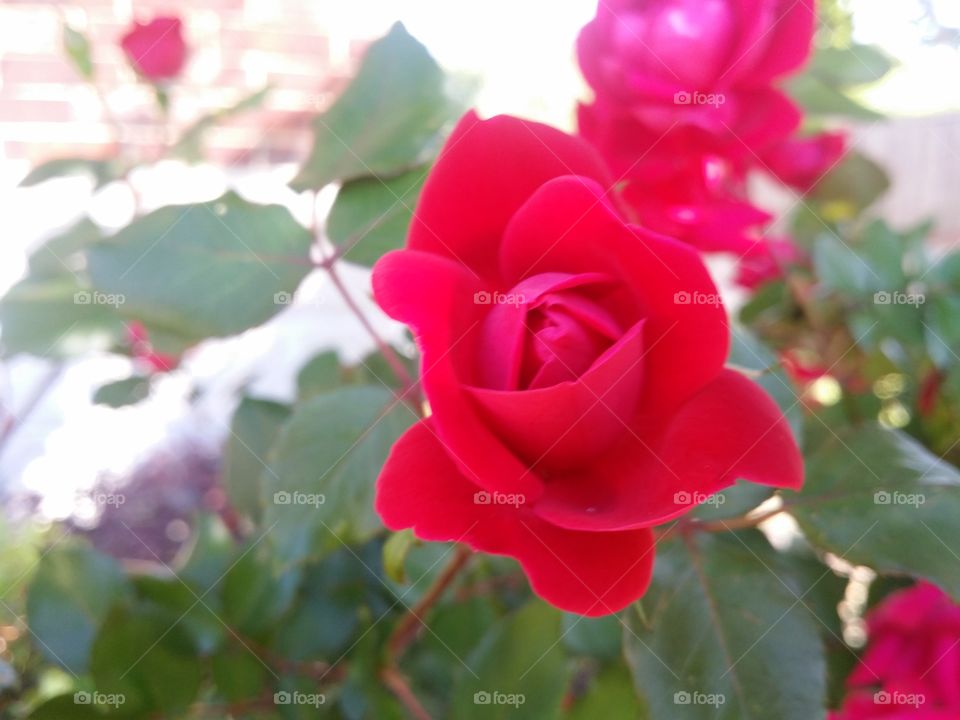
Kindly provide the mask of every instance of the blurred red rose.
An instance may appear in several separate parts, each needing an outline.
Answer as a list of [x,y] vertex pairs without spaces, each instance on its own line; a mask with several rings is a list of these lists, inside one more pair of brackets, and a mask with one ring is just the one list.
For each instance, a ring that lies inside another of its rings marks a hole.
[[666,0],[652,3],[641,0],[615,0],[599,4],[595,18],[583,28],[577,43],[580,66],[596,97],[591,103],[579,106],[579,133],[600,151],[623,186],[624,197],[640,224],[693,244],[703,251],[744,253],[757,243],[770,216],[748,202],[746,179],[751,170],[762,170],[805,192],[843,155],[843,135],[829,132],[812,138],[790,139],[801,123],[802,112],[775,83],[800,68],[810,53],[815,17],[814,0]]
[[729,340],[725,311],[702,261],[690,246],[625,223],[607,194],[611,183],[603,164],[586,143],[545,126],[504,116],[481,122],[472,112],[459,123],[428,178],[414,215],[406,249],[385,255],[374,268],[374,295],[387,314],[412,326],[422,351],[422,385],[433,413],[398,440],[379,478],[376,507],[388,528],[411,528],[424,540],[464,542],[478,550],[517,558],[538,594],[560,608],[591,616],[614,612],[640,597],[649,583],[654,553],[651,527],[679,516],[741,478],[768,485],[795,488],[802,484],[802,460],[781,411],[757,384],[724,367]]
[[664,0],[652,3],[641,0],[605,0],[599,4],[596,17],[582,31],[578,40],[578,56],[583,73],[598,97],[607,98],[628,109],[631,116],[653,130],[663,132],[675,124],[697,127],[715,135],[747,137],[761,127],[788,135],[797,125],[801,116],[793,104],[772,82],[799,69],[809,55],[815,20],[814,0]]
[[806,254],[790,238],[771,238],[755,243],[739,260],[734,283],[748,290],[754,290],[765,283],[782,278],[789,267],[806,261]]
[[838,163],[844,154],[846,146],[845,134],[837,132],[825,132],[813,136],[791,139],[777,145],[766,152],[763,162],[764,166],[782,182],[804,192],[809,191]]
[[926,582],[921,582],[913,587],[893,593],[867,615],[869,642],[860,662],[847,680],[848,694],[840,711],[831,715],[831,720],[954,720],[960,716],[960,607],[940,589]]
[[152,82],[159,82],[172,79],[180,74],[186,59],[187,49],[182,33],[182,24],[180,18],[163,16],[155,18],[147,23],[134,22],[133,27],[121,38],[121,45],[131,65],[143,77]]

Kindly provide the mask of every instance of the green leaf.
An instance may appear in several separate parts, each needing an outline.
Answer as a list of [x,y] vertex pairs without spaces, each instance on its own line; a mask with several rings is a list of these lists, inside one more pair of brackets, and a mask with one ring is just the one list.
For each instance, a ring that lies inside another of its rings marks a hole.
[[265,322],[289,302],[289,296],[308,272],[311,233],[297,223],[287,209],[278,205],[256,205],[231,192],[214,201],[202,204],[165,207],[133,222],[114,236],[92,248],[87,257],[95,288],[124,297],[123,314],[143,322],[159,352],[181,352],[188,346],[205,338],[233,335]]
[[59,664],[76,675],[87,670],[91,645],[111,605],[129,590],[121,569],[115,560],[85,545],[65,541],[42,556],[28,591],[26,605],[28,621],[39,650],[52,662]]
[[91,54],[91,47],[88,39],[83,33],[64,22],[62,39],[64,50],[71,62],[84,79],[92,80],[94,76],[94,71]]
[[825,690],[825,662],[815,620],[776,573],[778,557],[759,533],[701,533],[659,544],[654,580],[644,599],[648,624],[633,616],[624,639],[634,681],[648,703],[651,717],[722,720],[806,720],[823,717]]
[[860,120],[879,120],[883,115],[861,104],[838,89],[811,74],[804,74],[794,78],[787,83],[788,91],[792,98],[808,113],[812,115],[840,116]]
[[182,557],[178,558],[177,576],[191,585],[198,595],[204,596],[222,580],[224,574],[233,562],[238,550],[230,531],[219,516],[210,514],[202,514],[198,518],[191,543],[183,552]]
[[602,660],[611,660],[621,656],[623,628],[617,616],[611,615],[597,618],[585,617],[564,613],[562,617],[563,643],[570,653],[595,657]]
[[302,367],[297,376],[298,397],[301,401],[335,389],[344,383],[338,354],[334,351],[328,351],[315,356]]
[[930,356],[939,367],[944,368],[960,364],[958,357],[960,353],[960,297],[953,295],[937,294],[929,298],[924,313],[925,317],[923,330],[926,348]]
[[201,655],[208,656],[221,646],[225,638],[229,637],[229,632],[213,608],[217,606],[217,597],[213,594],[206,594],[201,590],[195,590],[190,587],[180,578],[163,578],[146,575],[132,576],[137,596],[143,602],[145,607],[152,607],[167,614],[170,618],[179,618],[178,623],[191,638],[194,646]]
[[236,510],[255,520],[260,518],[263,510],[261,486],[261,477],[266,466],[266,459],[281,426],[290,415],[290,409],[286,405],[256,398],[244,397],[238,406],[231,423],[230,434],[224,454],[222,481],[231,504]]
[[276,568],[271,557],[265,551],[265,545],[248,550],[228,570],[222,582],[223,616],[228,625],[243,635],[257,637],[267,631],[292,604],[300,577],[297,568],[282,570]]
[[190,635],[176,616],[153,609],[116,607],[107,617],[92,649],[91,667],[98,691],[124,696],[124,710],[141,713],[137,717],[147,717],[152,709],[162,709],[169,716],[183,710],[194,700],[199,690],[203,669]]
[[71,693],[50,698],[32,710],[28,716],[29,720],[101,720],[107,717],[98,705],[77,702],[75,694]]
[[328,235],[333,242],[346,248],[344,254],[345,259],[364,265],[373,265],[383,254],[404,244],[412,214],[427,173],[427,168],[420,167],[395,178],[384,181],[375,177],[362,178],[345,183],[339,191],[329,216],[327,226]]
[[95,182],[95,188],[100,188],[119,176],[119,172],[115,162],[111,160],[77,157],[60,158],[47,161],[33,168],[21,182],[20,187],[28,187],[37,185],[48,180],[61,177],[83,175],[90,177]]
[[877,82],[885,76],[893,67],[894,61],[877,46],[856,44],[844,48],[834,47],[825,47],[817,50],[809,71],[826,84],[836,88],[845,88]]
[[863,154],[851,151],[847,154],[842,162],[829,171],[825,177],[820,180],[812,191],[810,197],[820,203],[833,206],[832,212],[841,214],[843,218],[852,218],[856,217],[889,189],[890,182],[885,171],[875,162]]
[[566,660],[560,646],[560,612],[541,602],[531,602],[495,625],[465,661],[467,668],[461,668],[453,690],[450,717],[467,720],[475,718],[503,718],[541,720],[558,717],[569,674]]
[[461,110],[462,105],[451,99],[445,74],[421,44],[407,33],[402,24],[396,23],[387,35],[370,46],[355,78],[333,105],[314,121],[314,148],[292,185],[297,190],[318,189],[332,182],[351,180],[370,175],[392,177],[422,163],[433,155],[439,147],[439,133]]
[[24,353],[45,357],[69,357],[92,351],[103,351],[112,347],[124,334],[124,324],[119,316],[117,298],[101,293],[94,293],[80,283],[80,279],[66,272],[56,277],[28,277],[13,286],[0,301],[0,323],[2,334],[3,353],[8,356]]
[[99,227],[88,218],[85,217],[62,232],[47,240],[30,253],[28,260],[29,275],[34,278],[50,278],[62,276],[66,274],[81,274],[85,265],[82,251],[101,240],[104,236]]
[[836,236],[824,234],[816,240],[813,250],[813,261],[817,278],[826,289],[854,295],[865,295],[879,288],[880,278],[859,253]]
[[92,292],[85,271],[84,250],[102,240],[101,229],[85,218],[39,245],[28,257],[29,274],[10,289],[0,301],[0,320],[4,352],[8,355],[26,353],[43,356],[63,357],[109,348],[123,336],[124,327],[118,311],[119,299]]
[[808,460],[805,486],[800,494],[786,499],[789,510],[797,520],[811,544],[823,552],[831,552],[854,564],[866,565],[881,573],[902,574],[925,578],[943,587],[956,597],[960,597],[960,567],[953,549],[960,548],[960,527],[956,520],[960,512],[960,472],[908,436],[870,425],[829,434],[826,441]]
[[94,394],[93,399],[94,404],[105,405],[112,408],[118,408],[138,403],[148,397],[150,390],[150,378],[143,376],[133,376],[105,384],[98,388]]
[[591,680],[584,694],[575,700],[569,712],[565,713],[562,717],[573,720],[648,720],[649,716],[642,702],[637,696],[628,669],[621,664],[607,666]]
[[237,702],[258,696],[261,692],[266,678],[267,668],[251,651],[242,646],[220,653],[213,657],[211,665],[213,680],[220,694],[229,702]]
[[261,107],[272,90],[271,86],[266,86],[240,99],[233,105],[215,111],[205,115],[185,130],[170,150],[171,155],[182,158],[191,162],[198,162],[203,159],[203,143],[206,133],[217,125],[245,112]]
[[373,508],[375,480],[394,442],[415,418],[410,410],[384,388],[351,387],[314,397],[299,406],[280,432],[266,472],[263,477],[266,508],[264,525],[274,527],[267,540],[276,544],[281,556],[290,561],[309,556],[316,538],[323,537],[325,546],[334,547],[341,542],[365,541],[380,531],[382,526]]

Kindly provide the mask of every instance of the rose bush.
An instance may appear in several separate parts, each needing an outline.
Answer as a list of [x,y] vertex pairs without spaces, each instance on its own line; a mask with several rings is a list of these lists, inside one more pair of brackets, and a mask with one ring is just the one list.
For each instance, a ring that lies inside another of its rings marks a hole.
[[538,593],[556,606],[590,616],[615,612],[641,595],[648,584],[654,557],[652,526],[672,520],[740,478],[794,490],[802,484],[802,459],[779,409],[755,383],[724,367],[729,342],[726,317],[716,289],[698,255],[684,244],[625,223],[608,192],[611,182],[600,160],[584,142],[542,125],[502,116],[484,122],[469,113],[455,129],[426,183],[413,219],[406,248],[386,255],[374,268],[375,297],[388,314],[414,328],[422,351],[422,385],[433,413],[398,440],[378,481],[377,510],[390,529],[411,528],[422,539],[463,541],[478,550],[516,557]]
[[169,80],[179,75],[183,68],[187,55],[187,48],[182,32],[182,22],[178,17],[166,16],[158,16],[145,23],[136,21],[121,40],[121,46],[133,68],[145,79],[155,83]]
[[900,720],[945,720],[960,716],[960,606],[935,585],[921,581],[917,585],[891,594],[866,616],[870,642],[861,660],[846,682],[849,692],[842,710],[832,715],[832,720],[865,720],[869,718]]

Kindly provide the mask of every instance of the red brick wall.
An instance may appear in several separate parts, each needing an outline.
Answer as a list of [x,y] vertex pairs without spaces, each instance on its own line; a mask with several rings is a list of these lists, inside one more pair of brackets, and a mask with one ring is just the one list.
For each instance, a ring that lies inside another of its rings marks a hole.
[[[106,153],[115,134],[102,109],[99,95],[107,102],[119,128],[121,138],[145,158],[156,155],[161,134],[150,89],[136,81],[117,44],[133,16],[146,20],[156,14],[179,14],[183,19],[191,56],[184,78],[173,89],[173,134],[204,113],[228,105],[268,83],[274,88],[264,108],[233,120],[209,136],[212,159],[240,164],[249,160],[286,160],[299,158],[309,145],[309,115],[326,106],[351,72],[366,42],[345,37],[334,29],[333,7],[340,2],[301,0],[196,0],[188,2],[145,0],[87,0],[59,4],[35,0],[5,0],[0,6],[0,158],[37,161],[61,155]],[[100,94],[78,76],[61,51],[62,17],[91,38]]]

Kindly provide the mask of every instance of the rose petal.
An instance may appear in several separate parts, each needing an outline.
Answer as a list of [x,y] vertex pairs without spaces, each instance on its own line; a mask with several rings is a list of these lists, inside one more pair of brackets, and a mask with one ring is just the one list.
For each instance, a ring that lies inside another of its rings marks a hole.
[[687,402],[671,418],[652,413],[638,421],[633,432],[624,436],[622,445],[605,453],[605,460],[585,472],[550,478],[533,510],[544,520],[570,529],[589,530],[618,530],[657,525],[683,514],[699,502],[743,479],[769,486],[799,489],[803,480],[803,461],[787,422],[779,408],[760,387],[737,372],[726,370]]
[[469,388],[470,393],[505,443],[541,473],[553,468],[568,468],[575,467],[600,454],[626,432],[636,413],[643,377],[643,343],[641,322],[625,334],[622,339],[599,358],[588,371],[575,381],[561,383],[550,387],[523,391],[501,391],[483,388]]
[[462,118],[443,149],[424,186],[410,227],[408,247],[456,259],[476,273],[491,278],[495,277],[495,261],[503,232],[512,215],[541,184],[559,175],[578,174],[592,178],[605,186],[610,182],[601,160],[584,141],[542,124],[501,116],[482,121],[471,111]]
[[412,528],[416,536],[424,540],[464,542],[476,550],[517,558],[528,576],[535,592],[548,602],[567,611],[590,616],[598,616],[616,612],[640,597],[649,585],[654,559],[654,540],[651,530],[602,533],[575,532],[555,527],[536,518],[525,507],[476,502],[477,488],[463,475],[445,451],[434,431],[432,418],[411,427],[395,444],[377,482],[376,508],[387,527],[396,530]]
[[625,295],[608,304],[633,315],[620,321],[623,326],[632,326],[638,319],[645,319],[644,337],[648,355],[644,360],[647,376],[657,380],[646,385],[642,401],[649,409],[667,410],[696,392],[719,373],[725,361],[729,341],[725,312],[717,302],[682,304],[682,297],[714,299],[719,294],[696,251],[680,243],[622,223],[605,198],[602,187],[585,178],[567,177],[549,181],[530,199],[511,221],[500,253],[503,277],[511,284],[528,275],[541,272],[578,272],[585,268],[622,277]]
[[388,315],[407,324],[414,330],[422,351],[421,383],[436,415],[438,432],[463,472],[479,485],[489,490],[523,494],[529,498],[538,497],[542,486],[540,479],[522,463],[492,434],[463,389],[462,384],[476,384],[479,378],[474,364],[479,356],[480,331],[487,306],[475,302],[476,293],[489,292],[467,269],[450,260],[434,254],[407,250],[388,253],[375,266],[372,279],[376,300]]

